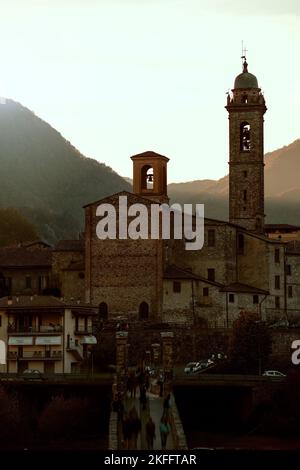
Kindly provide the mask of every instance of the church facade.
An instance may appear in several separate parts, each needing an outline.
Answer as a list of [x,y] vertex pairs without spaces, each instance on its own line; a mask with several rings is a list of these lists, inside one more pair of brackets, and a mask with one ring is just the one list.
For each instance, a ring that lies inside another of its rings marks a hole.
[[168,202],[167,185],[167,167],[169,159],[154,152],[147,152],[131,157],[133,162],[133,193],[120,193],[85,206],[85,301],[98,306],[103,318],[114,318],[121,316],[126,318],[173,323],[197,322],[213,326],[230,327],[242,309],[257,312],[262,319],[271,323],[296,321],[299,314],[300,288],[294,276],[299,276],[297,248],[281,239],[269,237],[265,230],[264,217],[264,151],[263,146],[264,134],[263,125],[266,108],[265,100],[255,76],[248,72],[248,65],[245,58],[242,73],[236,77],[232,93],[228,95],[226,107],[229,117],[229,177],[230,181],[229,202],[229,222],[205,218],[204,246],[201,250],[190,251],[184,250],[184,240],[143,239],[135,240],[98,240],[96,233],[98,204],[109,203],[117,208],[119,196],[127,196],[129,205],[139,203],[148,205],[153,202],[162,203]]

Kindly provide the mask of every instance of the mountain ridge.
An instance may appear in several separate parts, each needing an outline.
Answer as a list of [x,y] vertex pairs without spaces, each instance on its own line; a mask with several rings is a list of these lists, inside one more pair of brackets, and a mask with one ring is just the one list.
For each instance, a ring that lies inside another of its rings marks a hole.
[[[75,237],[83,229],[83,213],[82,206],[91,201],[125,189],[129,189],[130,185],[108,166],[94,159],[85,157],[55,129],[37,116],[27,108],[12,100],[6,100],[4,104],[0,104],[0,161],[1,165],[0,182],[0,207],[14,207],[22,210],[30,221],[34,222],[38,229],[40,236],[50,242],[54,242],[59,238]],[[44,221],[48,218],[53,227],[48,228]]]
[[[62,238],[78,238],[79,232],[83,231],[84,217],[83,206],[91,202],[124,190],[130,191],[132,187],[130,178],[123,178],[108,166],[82,154],[55,129],[27,108],[12,100],[6,100],[4,104],[0,104],[0,208],[16,208],[30,222],[37,228],[40,237],[51,244]],[[291,143],[265,155],[265,201],[267,222],[300,224],[300,183],[298,177],[300,173],[300,138]],[[188,203],[204,203],[206,217],[228,220],[228,196],[229,178],[227,174],[218,180],[207,179],[168,184],[168,191],[171,202]]]

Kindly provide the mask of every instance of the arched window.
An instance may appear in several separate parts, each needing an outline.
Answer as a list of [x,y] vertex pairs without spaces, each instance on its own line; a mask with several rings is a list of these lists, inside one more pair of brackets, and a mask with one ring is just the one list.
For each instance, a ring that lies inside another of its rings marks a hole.
[[144,190],[152,190],[153,188],[154,175],[153,174],[153,167],[149,165],[146,165],[142,167],[141,174],[141,189]]
[[140,305],[139,308],[139,319],[142,320],[147,320],[149,316],[149,307],[148,303],[143,301]]
[[247,122],[242,122],[240,126],[240,150],[243,151],[250,151],[251,147],[251,131],[250,124]]
[[103,319],[107,319],[108,317],[108,306],[105,302],[101,302],[99,305],[99,317]]
[[248,98],[246,94],[242,96],[242,102],[246,104],[248,103]]
[[238,235],[238,253],[240,254],[244,254],[244,235],[240,233]]

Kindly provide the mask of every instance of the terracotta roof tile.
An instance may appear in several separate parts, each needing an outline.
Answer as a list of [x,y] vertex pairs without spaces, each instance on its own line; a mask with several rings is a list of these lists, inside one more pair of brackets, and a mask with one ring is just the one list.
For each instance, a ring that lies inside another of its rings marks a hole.
[[84,251],[84,240],[82,239],[78,240],[60,240],[56,245],[54,248],[54,251]]
[[228,285],[221,288],[220,291],[223,292],[247,293],[254,294],[261,294],[265,295],[269,294],[269,292],[265,290],[244,284],[240,283],[233,283]]
[[51,259],[52,255],[51,250],[45,249],[38,249],[36,250],[24,248],[0,248],[0,268],[3,267],[51,267]]

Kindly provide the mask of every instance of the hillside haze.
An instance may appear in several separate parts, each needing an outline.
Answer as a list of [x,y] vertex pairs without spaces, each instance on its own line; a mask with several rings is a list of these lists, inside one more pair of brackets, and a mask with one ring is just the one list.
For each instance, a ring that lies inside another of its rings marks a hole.
[[0,160],[1,164],[0,181],[0,207],[12,207],[19,208],[24,216],[35,224],[41,237],[51,242],[61,238],[76,237],[83,226],[83,205],[118,191],[130,189],[130,185],[109,167],[93,159],[84,157],[81,153],[48,124],[39,118],[31,111],[20,104],[7,99],[0,107]]
[[[266,222],[271,223],[288,223],[300,225],[300,138],[289,145],[277,150],[270,152],[265,155],[265,204]],[[173,183],[168,186],[168,192],[172,202],[194,203],[205,203],[205,215],[214,218],[228,219],[228,213],[229,177],[228,175],[218,180],[199,180],[183,183]]]
[[[63,238],[77,238],[79,233],[83,228],[84,216],[83,205],[122,190],[131,190],[131,180],[121,177],[109,167],[93,159],[85,157],[58,132],[28,109],[12,100],[7,100],[4,104],[0,104],[0,208],[16,208],[36,229],[41,238],[51,243]],[[288,223],[300,225],[300,138],[289,145],[265,155],[265,210],[267,223]],[[169,184],[168,189],[171,202],[192,203],[205,203],[205,216],[225,220],[228,216],[228,196],[229,178],[226,176],[218,180],[197,180],[185,183]]]

